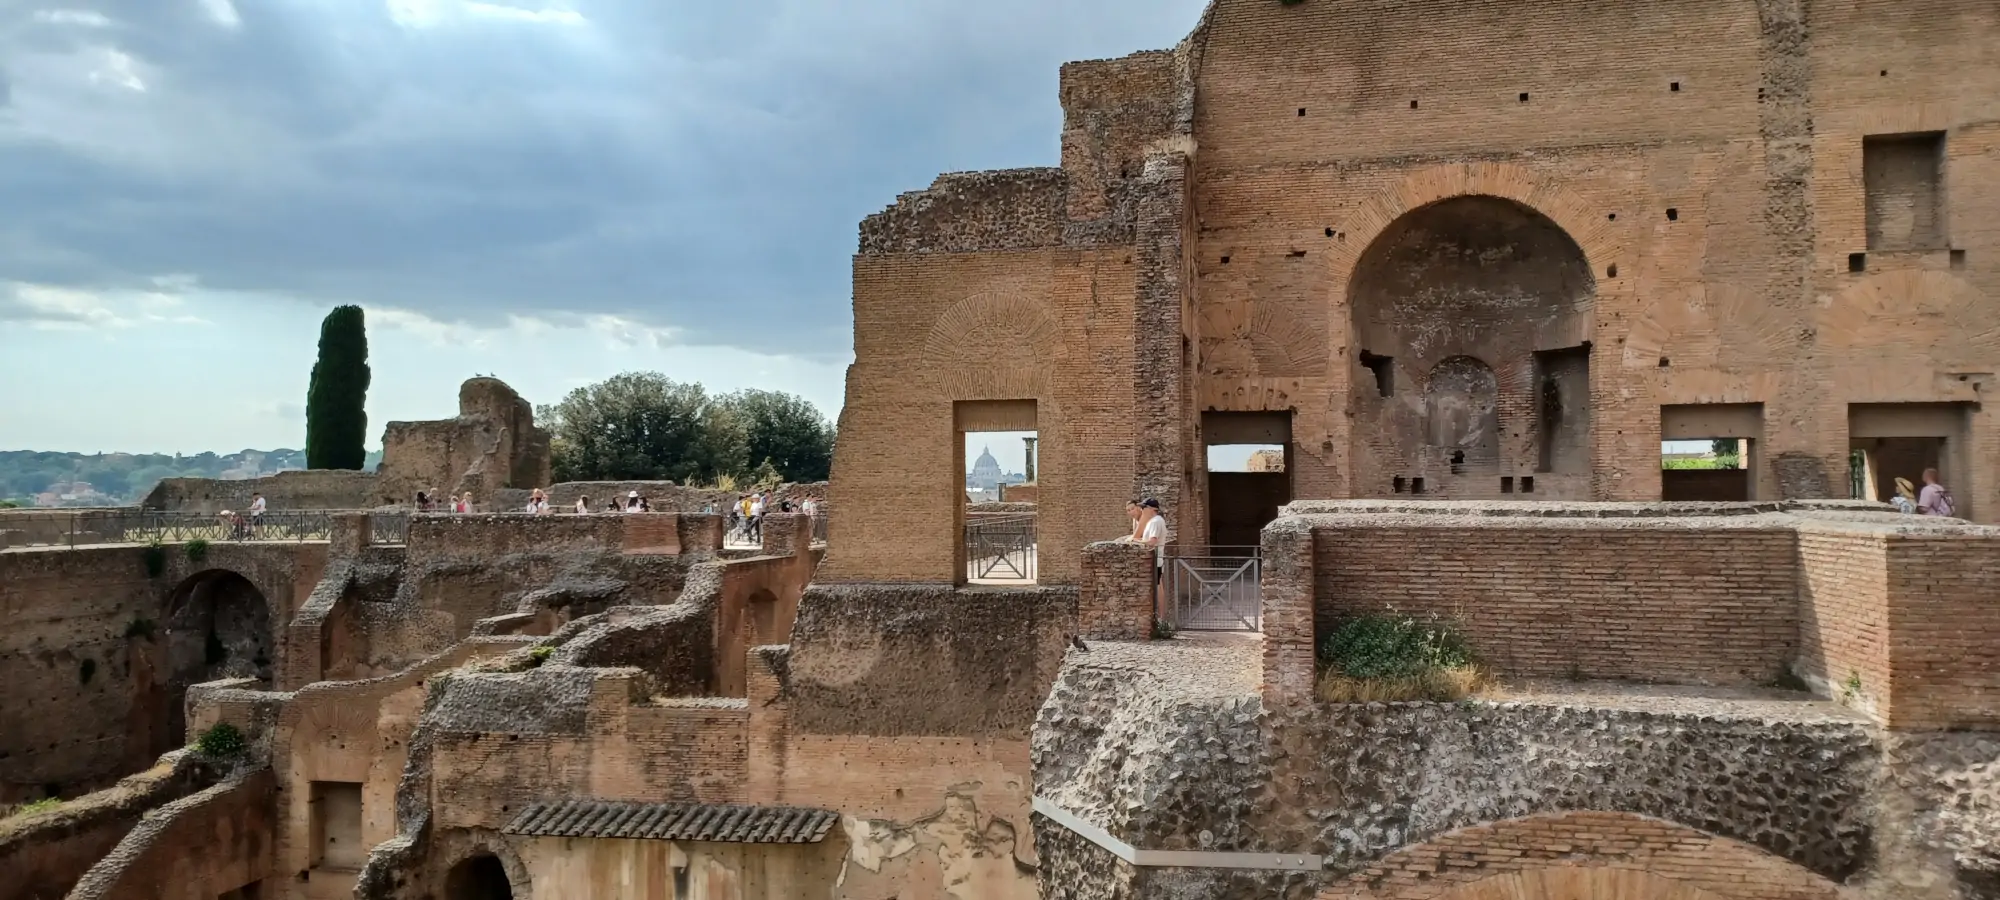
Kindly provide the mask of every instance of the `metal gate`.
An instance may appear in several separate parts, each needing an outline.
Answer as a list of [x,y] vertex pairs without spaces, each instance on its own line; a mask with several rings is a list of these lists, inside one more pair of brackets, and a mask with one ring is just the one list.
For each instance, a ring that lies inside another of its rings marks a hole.
[[1230,631],[1261,631],[1261,560],[1259,547],[1237,547],[1173,548],[1168,551],[1163,572],[1165,604],[1175,628],[1185,630]]
[[967,514],[963,538],[968,582],[1034,582],[1037,577],[1036,515],[1032,514],[1005,514],[991,515]]

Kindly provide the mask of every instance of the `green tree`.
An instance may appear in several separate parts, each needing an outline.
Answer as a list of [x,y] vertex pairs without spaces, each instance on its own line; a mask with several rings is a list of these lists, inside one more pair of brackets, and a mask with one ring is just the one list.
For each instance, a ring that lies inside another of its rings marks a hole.
[[732,410],[714,401],[699,384],[675,382],[657,373],[629,372],[572,391],[562,401],[537,412],[552,433],[554,478],[558,481],[625,480],[671,480],[684,483],[707,482],[742,469],[745,449],[743,424]]
[[722,402],[740,418],[746,433],[747,449],[746,461],[754,465],[768,463],[787,481],[806,482],[826,480],[830,474],[834,439],[834,428],[810,402],[796,395],[760,390],[746,390],[724,397]]
[[306,448],[309,468],[359,470],[364,466],[367,423],[365,404],[371,376],[368,364],[364,314],[360,307],[349,305],[334,308],[323,321],[317,362],[313,367],[306,406],[307,431]]

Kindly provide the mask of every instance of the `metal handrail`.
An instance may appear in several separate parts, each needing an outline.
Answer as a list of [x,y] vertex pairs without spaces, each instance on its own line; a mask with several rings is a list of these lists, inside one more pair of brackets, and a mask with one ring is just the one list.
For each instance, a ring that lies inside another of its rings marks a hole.
[[333,512],[296,510],[268,511],[256,516],[246,512],[228,514],[129,509],[125,510],[98,510],[68,514],[53,528],[24,529],[24,546],[86,546],[131,543],[181,543],[199,540],[215,542],[296,542],[328,540]]
[[978,515],[969,513],[963,529],[964,556],[967,568],[966,576],[969,581],[995,580],[1032,581],[1037,579],[1038,555],[1036,516],[1031,514]]

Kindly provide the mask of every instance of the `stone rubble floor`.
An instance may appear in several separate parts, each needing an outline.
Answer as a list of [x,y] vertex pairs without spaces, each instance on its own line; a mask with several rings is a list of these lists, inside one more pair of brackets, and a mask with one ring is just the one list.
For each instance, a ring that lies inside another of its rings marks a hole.
[[[1539,680],[1514,680],[1470,698],[1466,702],[1646,712],[1665,715],[1737,718],[1803,723],[1869,723],[1868,717],[1841,704],[1805,693],[1771,688],[1698,686],[1596,681]],[[1086,641],[1089,651],[1069,650],[1067,662],[1072,665],[1144,672],[1156,679],[1162,692],[1189,699],[1254,695],[1260,692],[1262,673],[1262,641],[1259,633],[1183,632],[1170,640],[1139,642]]]

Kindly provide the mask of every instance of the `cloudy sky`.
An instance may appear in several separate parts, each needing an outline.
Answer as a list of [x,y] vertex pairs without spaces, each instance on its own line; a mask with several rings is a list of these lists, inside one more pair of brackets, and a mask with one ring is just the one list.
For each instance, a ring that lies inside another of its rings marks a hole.
[[922,0],[768,0],[754,4],[676,0],[0,0],[0,449],[192,451],[302,445],[302,405],[320,317],[336,303],[368,307],[375,386],[370,398],[371,431],[390,420],[451,415],[457,382],[475,373],[496,373],[539,403],[619,371],[648,368],[724,390],[756,386],[801,393],[835,416],[851,347],[850,262],[858,220],[943,171],[1055,164],[1059,152],[1058,64],[1172,45],[1193,26],[1205,0],[1029,0],[981,5]]

